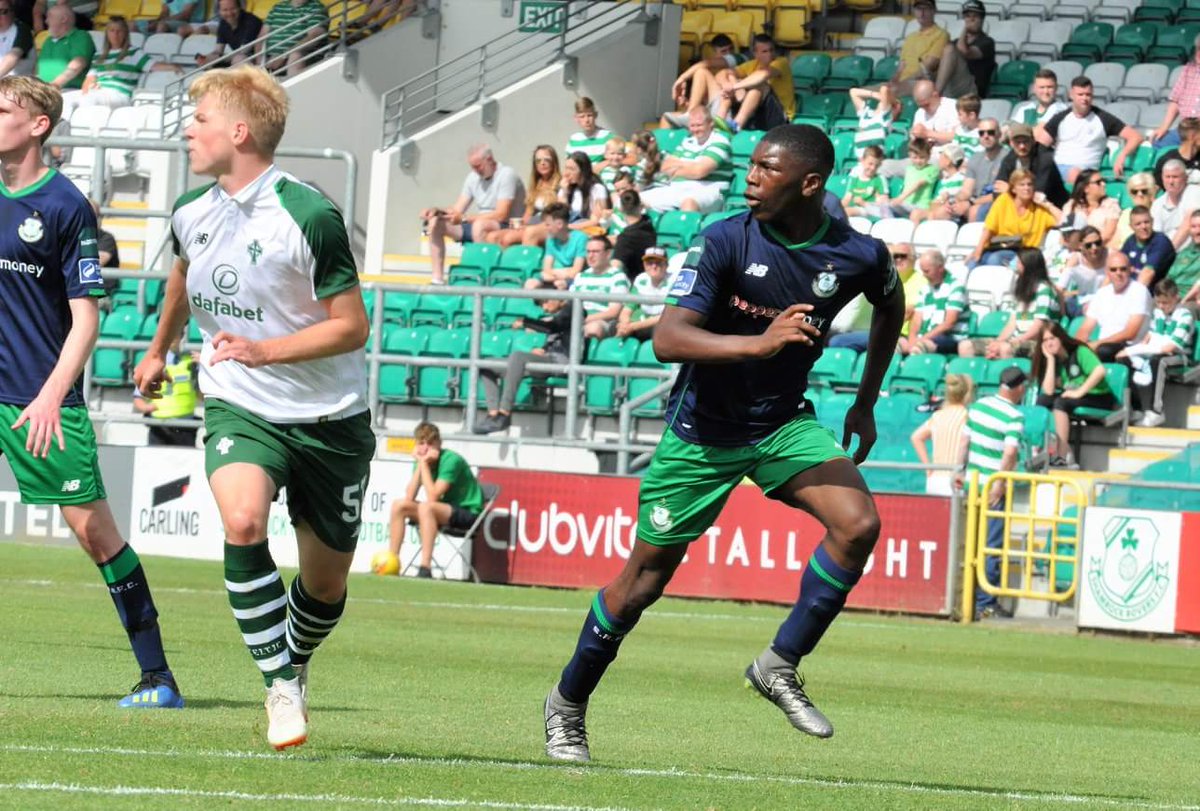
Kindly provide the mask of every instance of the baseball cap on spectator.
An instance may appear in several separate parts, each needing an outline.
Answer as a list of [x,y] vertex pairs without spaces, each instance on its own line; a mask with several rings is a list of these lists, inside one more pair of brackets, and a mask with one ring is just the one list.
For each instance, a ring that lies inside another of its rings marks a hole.
[[980,0],[968,0],[963,5],[961,11],[962,16],[969,14],[975,14],[982,17],[986,17],[986,8]]
[[924,5],[933,8],[936,12],[936,4],[935,0],[915,0],[912,5],[914,9],[917,7]]
[[1009,134],[1010,140],[1021,137],[1033,140],[1033,129],[1027,124],[1019,122],[1012,122],[1009,126]]
[[645,249],[643,256],[643,262],[647,260],[657,260],[666,263],[667,261],[667,253],[665,248],[657,246],[650,246]]
[[947,157],[953,166],[959,166],[965,158],[965,152],[963,148],[959,143],[951,142],[941,146],[941,154]]
[[1006,388],[1011,389],[1017,388],[1025,383],[1027,379],[1026,373],[1019,367],[1013,366],[1006,369],[1001,373],[1000,380],[1001,385]]

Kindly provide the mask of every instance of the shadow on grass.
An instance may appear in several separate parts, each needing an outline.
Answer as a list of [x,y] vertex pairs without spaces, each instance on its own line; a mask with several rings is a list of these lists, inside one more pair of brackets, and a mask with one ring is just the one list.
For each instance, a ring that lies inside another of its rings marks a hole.
[[[83,693],[61,692],[27,693],[14,693],[0,692],[0,698],[23,699],[45,699],[91,701],[111,701],[115,704],[124,695],[118,695],[107,692]],[[262,701],[219,698],[193,697],[184,690],[186,709],[254,709],[261,710],[263,706]],[[352,712],[364,712],[366,708],[360,707],[332,706],[322,706],[321,711]]]

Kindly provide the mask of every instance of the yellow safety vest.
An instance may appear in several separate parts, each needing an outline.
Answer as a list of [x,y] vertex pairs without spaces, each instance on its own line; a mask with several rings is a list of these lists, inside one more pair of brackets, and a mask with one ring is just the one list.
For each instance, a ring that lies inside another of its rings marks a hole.
[[185,355],[182,359],[165,367],[160,399],[156,400],[152,416],[161,419],[167,419],[193,416],[197,403],[197,394],[192,374],[193,368],[193,361],[190,355]]

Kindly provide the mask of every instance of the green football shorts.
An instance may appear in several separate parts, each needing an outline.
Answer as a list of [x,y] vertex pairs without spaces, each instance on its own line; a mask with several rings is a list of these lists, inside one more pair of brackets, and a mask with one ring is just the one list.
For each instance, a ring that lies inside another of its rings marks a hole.
[[354,552],[359,532],[362,503],[376,446],[368,412],[337,420],[311,423],[272,423],[244,409],[222,401],[209,399],[205,404],[205,438],[206,472],[209,478],[222,466],[234,463],[249,463],[264,469],[278,488],[287,487],[289,515],[293,525],[305,520],[324,544],[339,552]]
[[813,415],[802,414],[756,445],[732,447],[716,447],[690,443],[681,439],[668,427],[664,432],[639,491],[638,538],[653,545],[670,545],[692,542],[712,526],[735,486],[748,476],[769,497],[796,474],[826,461],[847,456],[833,432],[819,424]]
[[86,406],[63,407],[59,414],[66,450],[59,450],[56,440],[52,441],[48,456],[44,459],[35,457],[24,448],[29,429],[28,422],[15,432],[9,428],[24,410],[24,406],[0,404],[0,454],[6,457],[17,482],[22,502],[32,504],[77,505],[105,499],[106,495],[98,463],[97,442]]

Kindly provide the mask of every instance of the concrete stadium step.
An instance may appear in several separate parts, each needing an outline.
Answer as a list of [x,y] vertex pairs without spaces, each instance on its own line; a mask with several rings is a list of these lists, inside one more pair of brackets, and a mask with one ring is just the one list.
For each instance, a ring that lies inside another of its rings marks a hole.
[[1151,450],[1155,449],[1177,451],[1181,450],[1193,443],[1200,442],[1200,430],[1164,428],[1129,427],[1127,448]]
[[382,283],[405,284],[427,284],[430,278],[428,273],[414,272],[387,272],[378,274],[359,274],[360,283]]
[[144,266],[145,252],[145,242],[141,240],[126,240],[118,239],[117,243],[121,269],[141,270]]
[[1108,465],[1109,472],[1114,473],[1137,474],[1151,464],[1173,456],[1176,451],[1169,449],[1157,449],[1151,450],[1136,448],[1117,449],[1109,450]]
[[1200,405],[1194,405],[1188,407],[1186,423],[1187,428],[1191,430],[1200,430]]

